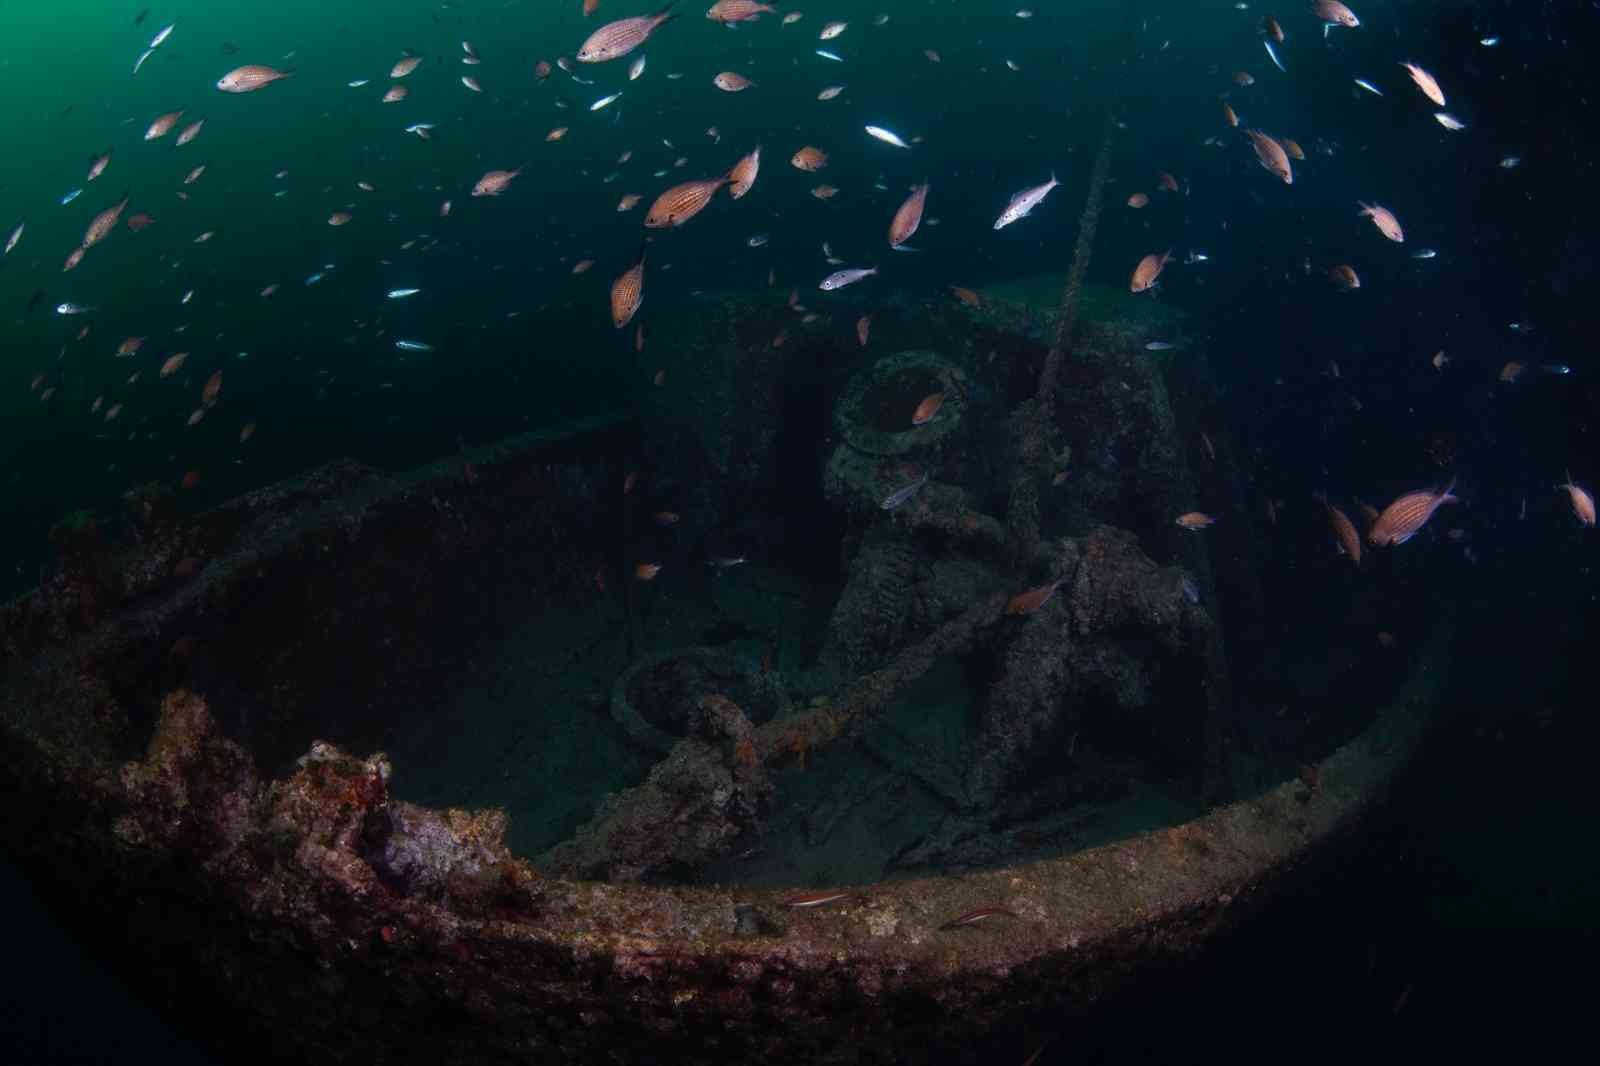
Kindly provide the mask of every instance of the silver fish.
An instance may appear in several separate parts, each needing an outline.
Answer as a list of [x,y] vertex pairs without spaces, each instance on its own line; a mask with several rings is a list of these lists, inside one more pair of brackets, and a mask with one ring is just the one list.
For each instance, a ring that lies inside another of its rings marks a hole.
[[60,198],[59,204],[64,206],[71,203],[79,197],[83,191],[81,187],[70,191]]
[[149,48],[153,50],[161,46],[171,35],[175,28],[175,23],[168,25],[159,31],[149,43]]
[[138,59],[131,73],[136,75],[144,64],[153,54],[155,49],[151,48],[145,50]]
[[1047,183],[1020,191],[1014,195],[994,224],[993,229],[998,230],[1029,215],[1032,210],[1056,187],[1060,184],[1052,171],[1050,179]]
[[758,234],[750,236],[747,240],[747,245],[752,248],[758,248],[768,243],[769,237],[765,234]]
[[590,112],[598,111],[619,99],[623,95],[620,91],[615,93],[605,96],[593,102],[589,107]]
[[1158,341],[1150,341],[1144,346],[1146,351],[1157,352],[1169,351],[1175,349],[1176,345],[1170,342]]
[[844,62],[843,58],[830,51],[822,49],[816,49],[815,54],[822,58],[837,62]]
[[1425,260],[1435,258],[1438,254],[1436,250],[1429,248],[1424,248],[1412,253],[1410,258],[1421,260]]
[[873,125],[866,125],[864,128],[866,133],[878,140],[903,149],[908,149],[912,147],[892,131],[885,128]]
[[1287,73],[1286,69],[1280,59],[1271,40],[1262,40],[1268,55],[1276,67],[1282,72]]
[[416,294],[422,291],[418,288],[411,287],[407,288],[399,288],[391,290],[386,293],[386,297],[391,300],[405,298]]
[[25,221],[17,224],[6,240],[3,254],[8,254],[16,247],[22,236],[26,225]]
[[398,339],[394,345],[397,350],[409,352],[430,352],[434,350],[432,345],[420,341],[405,339]]
[[1358,86],[1367,91],[1381,97],[1385,94],[1380,90],[1367,79],[1359,78],[1355,78],[1354,83]]
[[866,269],[856,268],[846,269],[834,272],[821,281],[818,288],[825,291],[834,291],[854,283],[867,277],[877,274],[879,270],[875,267]]
[[925,472],[920,478],[903,487],[892,492],[881,501],[880,508],[886,510],[893,510],[899,507],[916,495],[926,484],[929,475]]
[[95,308],[68,302],[63,302],[56,307],[56,313],[60,315],[74,315],[87,313],[93,311]]

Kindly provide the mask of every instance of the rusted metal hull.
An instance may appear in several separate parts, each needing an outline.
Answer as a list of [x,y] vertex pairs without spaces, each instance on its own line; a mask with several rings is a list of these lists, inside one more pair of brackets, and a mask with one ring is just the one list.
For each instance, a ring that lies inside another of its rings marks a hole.
[[[562,485],[602,475],[607,427],[583,450],[533,442],[476,458],[470,479],[453,464],[395,480],[344,467],[243,498],[218,525],[199,574],[84,613],[66,580],[6,609],[2,746],[6,845],[89,928],[142,961],[164,1000],[225,1006],[236,1039],[319,1062],[824,1061],[917,1061],[1043,1010],[1089,1011],[1104,993],[1147,964],[1188,954],[1238,917],[1297,862],[1355,823],[1424,736],[1442,683],[1448,624],[1437,625],[1402,693],[1363,733],[1299,779],[1185,824],[1065,857],[1002,869],[865,886],[828,907],[789,909],[780,890],[586,883],[549,878],[505,849],[502,811],[433,811],[393,799],[388,782],[407,771],[374,751],[383,731],[362,710],[409,679],[401,660],[443,622],[429,610],[402,611],[388,591],[447,613],[452,591],[483,552],[530,536],[504,513],[508,486],[528,482],[546,517],[544,552],[564,552]],[[168,663],[179,652],[227,664],[255,655],[282,671],[280,700],[263,697],[256,718],[242,722]],[[293,585],[303,630],[276,640],[347,641],[351,657],[392,667],[387,679],[343,677],[314,655],[309,677],[272,653],[273,628],[252,622],[252,609]],[[178,524],[148,536],[138,551],[155,574],[196,543],[193,529]],[[990,905],[1013,912],[969,927],[941,928],[957,916]],[[375,632],[394,653],[367,655]]]

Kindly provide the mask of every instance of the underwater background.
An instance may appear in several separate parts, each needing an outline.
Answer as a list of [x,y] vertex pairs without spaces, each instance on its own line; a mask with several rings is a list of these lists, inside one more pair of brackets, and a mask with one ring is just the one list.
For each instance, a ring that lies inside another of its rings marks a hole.
[[[652,380],[693,326],[736,300],[780,314],[790,293],[840,319],[950,299],[950,285],[1040,308],[1058,302],[1105,121],[1118,124],[1088,282],[1093,306],[1142,316],[1176,361],[1203,350],[1210,422],[1251,458],[1250,499],[1294,501],[1270,536],[1229,548],[1262,577],[1263,601],[1228,617],[1237,684],[1254,700],[1289,700],[1266,681],[1339,659],[1326,702],[1393,692],[1401,667],[1373,650],[1377,629],[1405,643],[1448,606],[1459,624],[1445,701],[1456,713],[1359,836],[1320,858],[1256,921],[1184,970],[1147,977],[1109,1008],[1102,1030],[1056,1034],[1042,1060],[1169,1061],[1229,1043],[1242,1056],[1278,1048],[1284,1031],[1399,1035],[1434,1050],[1475,1046],[1448,1021],[1473,1014],[1557,1035],[1580,1007],[1559,967],[1593,945],[1598,865],[1587,843],[1592,726],[1584,658],[1597,619],[1594,532],[1576,523],[1560,481],[1595,485],[1594,202],[1592,3],[1357,3],[1364,27],[1325,36],[1301,3],[1168,2],[783,4],[803,21],[718,27],[692,5],[648,42],[645,74],[629,82],[626,60],[535,78],[534,62],[569,55],[598,24],[651,8],[519,2],[171,4],[62,0],[0,5],[9,150],[0,161],[0,229],[26,228],[0,264],[0,459],[7,499],[0,600],[26,592],[52,571],[51,527],[76,511],[116,525],[129,491],[155,482],[193,514],[342,457],[398,473],[532,430],[693,403]],[[22,956],[40,961],[6,1017],[9,1062],[98,1062],[138,1054],[211,1062],[187,1043],[205,1007],[129,1001],[115,959],[55,931],[21,880],[9,879]],[[696,534],[655,586],[691,599],[759,581],[820,612],[841,587],[840,522],[822,496],[826,414],[813,435],[781,441],[780,481]],[[1402,549],[1429,553],[1381,596],[1354,597],[1309,499],[1317,492],[1382,501],[1453,476],[1462,504],[1449,523]],[[640,214],[667,184],[722,173],[757,143],[766,148],[760,182],[736,204],[719,193],[702,216],[644,246]],[[1297,135],[1308,155],[1288,196],[1220,115],[1224,95],[1246,125]],[[638,338],[612,326],[606,292],[645,247],[650,261]],[[1463,132],[1442,130],[1394,61],[1409,56],[1445,77]],[[529,855],[567,836],[593,809],[589,794],[515,826]],[[888,251],[882,230],[910,184],[932,183],[916,251]],[[91,217],[127,192],[149,226],[119,230],[62,272]],[[801,375],[787,407],[824,406],[852,355],[841,351]],[[296,70],[259,94],[218,94],[215,79],[242,62]],[[1142,255],[1175,252],[1148,305],[1128,304],[1127,275]],[[1008,197],[1053,175],[1062,183],[1027,220],[993,230]],[[1387,203],[1407,224],[1405,248],[1392,250],[1357,213],[1357,200]],[[151,119],[176,109],[206,124],[190,145],[140,139]],[[880,275],[823,295],[824,240],[845,266],[880,267]],[[949,1061],[1020,1061],[1035,1045],[1021,1034],[987,1048],[952,1049]],[[423,57],[404,101],[380,104],[390,65],[409,51]],[[505,796],[412,778],[418,800],[509,802]],[[1289,31],[1280,75],[1263,54],[1257,23],[1274,10]],[[485,170],[525,168],[500,197],[468,195]],[[834,156],[820,175],[790,168],[788,153],[809,142]],[[708,574],[705,560],[737,550],[761,576]],[[866,123],[920,138],[909,153],[861,134]],[[1326,272],[1341,262],[1360,272],[1360,290],[1338,292]],[[739,95],[709,85],[725,69],[757,82]],[[154,32],[171,23],[175,32],[130,76]],[[815,40],[830,18],[852,21],[835,41]],[[105,174],[86,182],[89,160],[110,150]],[[187,349],[184,366],[161,378],[162,360]],[[825,202],[809,194],[820,178],[841,190]],[[1178,193],[1157,192],[1159,173],[1176,174]],[[482,65],[459,64],[469,38]],[[220,370],[220,397],[200,398]]]

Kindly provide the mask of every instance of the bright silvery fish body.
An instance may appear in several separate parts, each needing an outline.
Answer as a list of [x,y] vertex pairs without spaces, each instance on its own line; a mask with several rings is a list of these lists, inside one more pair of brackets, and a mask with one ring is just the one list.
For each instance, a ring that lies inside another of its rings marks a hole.
[[878,271],[876,267],[867,269],[853,268],[837,271],[829,275],[819,284],[819,288],[824,291],[834,291],[876,274]]
[[1014,195],[994,224],[993,229],[998,230],[1027,216],[1059,183],[1052,171],[1050,180],[1041,185],[1022,190]]

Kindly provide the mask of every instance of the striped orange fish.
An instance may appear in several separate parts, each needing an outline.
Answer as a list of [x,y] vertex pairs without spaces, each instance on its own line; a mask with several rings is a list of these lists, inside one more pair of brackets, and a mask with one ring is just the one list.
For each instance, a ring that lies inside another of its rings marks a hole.
[[1411,538],[1432,516],[1441,504],[1457,502],[1457,498],[1451,494],[1454,484],[1453,480],[1441,491],[1425,490],[1404,494],[1385,508],[1373,523],[1368,534],[1369,542],[1379,546],[1398,545]]
[[625,56],[644,43],[658,27],[678,16],[670,12],[676,0],[652,15],[622,19],[601,27],[588,37],[574,57],[581,62],[603,62]]
[[755,182],[758,173],[760,160],[760,147],[759,145],[748,154],[739,160],[729,172],[728,176],[730,180],[729,191],[732,199],[739,199],[748,192]]
[[1137,265],[1130,282],[1130,292],[1139,294],[1156,286],[1158,278],[1171,257],[1171,250],[1160,254],[1153,253],[1143,257]]
[[811,173],[827,167],[829,157],[825,152],[812,146],[804,146],[791,157],[792,166]]
[[646,227],[659,228],[680,226],[696,215],[708,205],[717,190],[723,185],[731,182],[731,177],[725,175],[720,177],[686,182],[668,189],[657,198],[650,208],[644,221]]
[[1596,524],[1596,510],[1594,498],[1588,491],[1573,482],[1569,470],[1566,482],[1555,487],[1568,491],[1571,505],[1575,515],[1582,525],[1593,528]]
[[612,287],[610,296],[611,310],[615,328],[620,329],[626,326],[638,310],[642,302],[642,289],[646,256],[642,253],[639,262],[617,278]]
[[944,393],[940,392],[928,395],[919,403],[912,416],[912,426],[920,426],[928,423],[936,418],[944,402]]
[[1319,494],[1315,497],[1323,504],[1340,550],[1351,558],[1354,563],[1359,567],[1361,556],[1361,547],[1360,538],[1354,525],[1345,513],[1334,505],[1324,496]]
[[888,242],[892,248],[897,248],[911,237],[919,227],[922,217],[925,201],[930,185],[925,182],[912,188],[910,194],[900,206],[893,217],[888,233]]
[[1262,166],[1280,178],[1286,184],[1292,184],[1292,170],[1286,150],[1276,140],[1257,130],[1250,129],[1245,131],[1251,142],[1258,159]]
[[1345,264],[1341,264],[1330,269],[1329,276],[1335,287],[1344,292],[1352,291],[1360,288],[1360,282],[1359,277],[1351,266]]
[[279,80],[293,76],[294,70],[280,70],[264,65],[253,64],[239,67],[226,74],[215,83],[218,90],[231,93],[245,93],[260,90]]
[[761,13],[777,13],[774,6],[753,0],[717,0],[706,13],[706,18],[725,23],[756,20]]
[[1059,580],[1017,594],[1008,602],[1005,613],[1009,615],[1025,615],[1034,613],[1051,599],[1063,581]]

